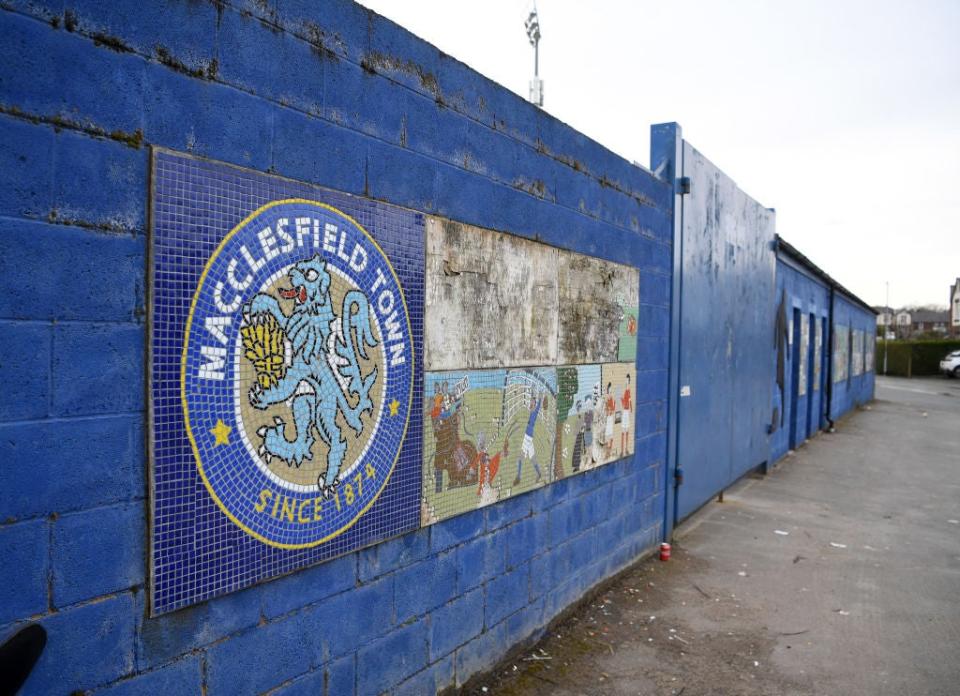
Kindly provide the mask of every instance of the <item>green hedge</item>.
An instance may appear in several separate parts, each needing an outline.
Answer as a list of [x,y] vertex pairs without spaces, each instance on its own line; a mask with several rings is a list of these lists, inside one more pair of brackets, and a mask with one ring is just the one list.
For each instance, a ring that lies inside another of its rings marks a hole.
[[[960,340],[932,340],[928,341],[890,341],[887,345],[887,374],[894,376],[914,376],[939,374],[939,362],[949,353],[955,350],[960,350]],[[883,375],[884,343],[881,339],[876,342],[875,358],[876,362],[876,374]]]

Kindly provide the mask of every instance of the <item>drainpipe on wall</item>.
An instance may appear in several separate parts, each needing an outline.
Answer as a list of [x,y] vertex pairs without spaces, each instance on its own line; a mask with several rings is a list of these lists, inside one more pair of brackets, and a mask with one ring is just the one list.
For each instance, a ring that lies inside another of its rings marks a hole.
[[830,290],[829,315],[828,328],[828,355],[826,393],[826,404],[825,415],[828,425],[828,432],[835,432],[834,422],[831,417],[832,408],[833,384],[834,346],[834,310],[835,286],[831,285]]

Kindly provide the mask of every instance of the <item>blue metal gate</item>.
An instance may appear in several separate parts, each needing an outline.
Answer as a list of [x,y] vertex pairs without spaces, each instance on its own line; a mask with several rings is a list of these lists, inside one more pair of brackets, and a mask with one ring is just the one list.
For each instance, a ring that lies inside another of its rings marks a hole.
[[768,427],[771,421],[770,379],[773,357],[774,295],[775,289],[774,214],[743,193],[734,182],[685,141],[679,175],[690,191],[680,197],[680,332],[678,368],[680,394],[677,417],[676,462],[684,483],[676,486],[675,521],[684,518],[745,473],[766,461],[769,451]]

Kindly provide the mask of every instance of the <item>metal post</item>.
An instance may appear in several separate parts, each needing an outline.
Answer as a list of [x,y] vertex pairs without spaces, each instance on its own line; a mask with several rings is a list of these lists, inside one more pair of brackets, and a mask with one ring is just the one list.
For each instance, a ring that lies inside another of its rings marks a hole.
[[651,149],[650,162],[651,168],[661,178],[672,185],[674,195],[672,209],[673,226],[672,271],[670,302],[671,311],[668,382],[669,386],[667,428],[667,456],[664,465],[664,494],[663,541],[670,541],[677,520],[678,486],[678,453],[680,416],[679,401],[681,397],[680,374],[680,351],[682,316],[683,222],[683,194],[680,182],[684,177],[684,146],[681,127],[677,122],[651,125]]
[[539,106],[543,107],[543,84],[539,77],[539,42],[541,35],[537,10],[535,4],[525,23],[525,27],[530,44],[534,47],[534,77],[530,84],[530,89],[529,100],[533,103]]
[[[887,363],[888,347],[888,335],[889,327],[885,322],[884,329],[884,357],[883,372],[884,376],[887,376],[887,369],[888,361]],[[885,313],[888,317],[888,319],[892,319],[890,312],[891,309],[889,303],[889,281],[886,281],[886,296]]]

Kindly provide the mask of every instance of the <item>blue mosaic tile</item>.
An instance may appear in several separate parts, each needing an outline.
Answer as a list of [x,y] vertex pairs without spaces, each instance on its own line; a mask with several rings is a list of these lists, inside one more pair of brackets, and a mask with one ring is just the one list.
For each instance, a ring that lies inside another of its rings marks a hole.
[[152,503],[151,610],[155,616],[338,556],[417,528],[420,516],[423,381],[420,358],[423,317],[424,222],[422,214],[354,196],[156,148],[152,160],[150,353]]

